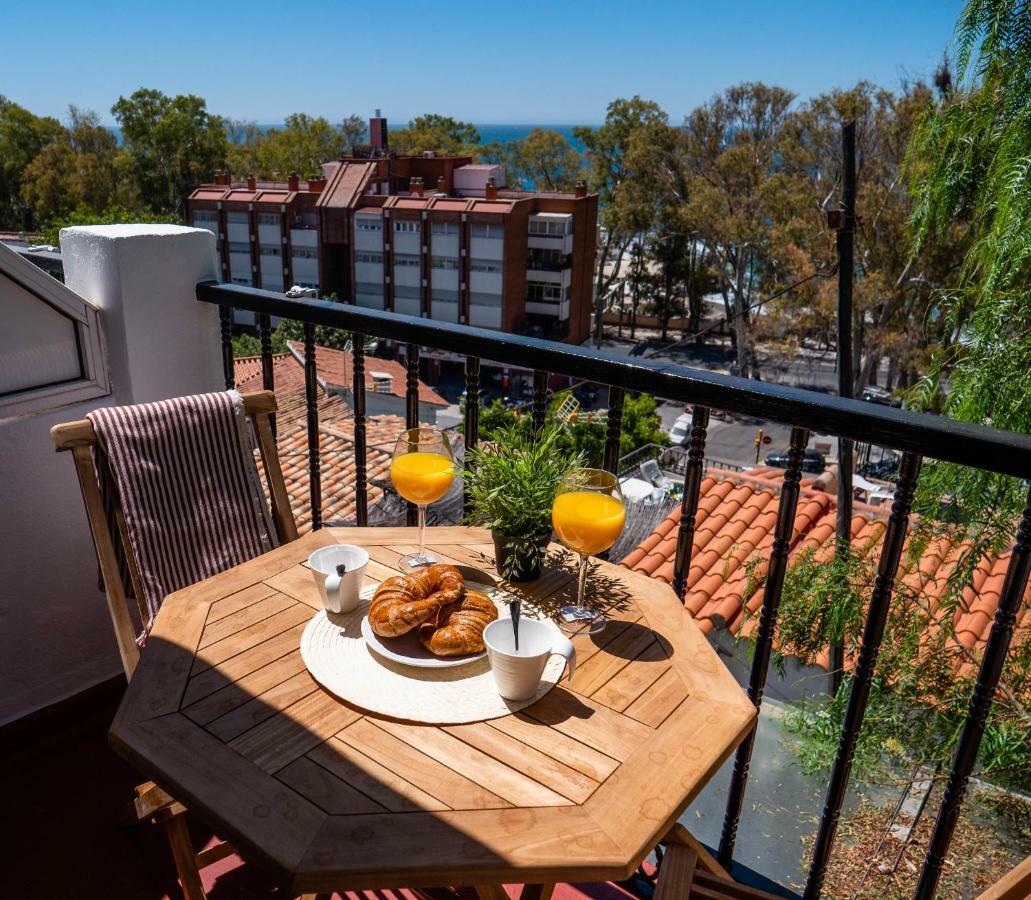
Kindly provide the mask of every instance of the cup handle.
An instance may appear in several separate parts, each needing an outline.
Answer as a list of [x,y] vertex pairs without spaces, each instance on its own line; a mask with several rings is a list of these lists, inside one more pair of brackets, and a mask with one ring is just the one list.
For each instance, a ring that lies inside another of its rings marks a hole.
[[551,653],[563,656],[566,661],[566,678],[567,682],[571,680],[575,671],[576,659],[576,653],[575,648],[571,641],[563,635],[557,634],[551,648]]
[[332,573],[326,576],[325,588],[327,599],[327,605],[333,610],[340,610],[340,597],[339,595],[342,582],[342,577],[338,574]]

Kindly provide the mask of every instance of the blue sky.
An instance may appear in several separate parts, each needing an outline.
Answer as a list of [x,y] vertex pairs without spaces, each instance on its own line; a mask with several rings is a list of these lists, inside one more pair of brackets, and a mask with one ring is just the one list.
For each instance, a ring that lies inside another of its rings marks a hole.
[[600,0],[406,2],[383,3],[329,2],[306,4],[268,2],[138,2],[53,0],[5,4],[2,20],[4,53],[0,54],[0,93],[38,113],[62,116],[69,103],[96,110],[110,123],[112,102],[141,86],[204,96],[213,112],[274,124],[293,110],[337,118],[355,111],[365,117],[377,106],[395,123],[425,111],[439,112],[480,123],[595,123],[602,120],[609,99],[636,94],[659,101],[674,121],[721,89],[737,81],[762,80],[784,86],[805,97],[864,78],[893,88],[905,77],[930,77],[949,42],[961,0],[870,0],[860,3],[777,0],[638,0],[629,3]]

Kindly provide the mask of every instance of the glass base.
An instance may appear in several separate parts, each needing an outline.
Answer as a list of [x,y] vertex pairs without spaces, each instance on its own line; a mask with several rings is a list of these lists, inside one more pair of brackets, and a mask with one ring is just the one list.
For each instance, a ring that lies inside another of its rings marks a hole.
[[424,551],[421,553],[413,553],[402,556],[399,560],[398,565],[401,570],[412,570],[429,566],[436,563],[439,560],[433,554]]
[[559,611],[558,625],[566,634],[579,634],[583,633],[596,634],[606,627],[606,619],[603,614],[589,608],[572,605],[565,605]]

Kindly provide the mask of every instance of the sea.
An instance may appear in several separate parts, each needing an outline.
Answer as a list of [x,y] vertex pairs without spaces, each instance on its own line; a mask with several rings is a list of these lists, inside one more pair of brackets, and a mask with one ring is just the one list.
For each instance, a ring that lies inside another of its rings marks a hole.
[[[491,123],[487,124],[473,124],[480,136],[480,145],[496,142],[506,142],[525,139],[528,134],[536,127],[557,131],[565,137],[574,147],[578,152],[583,152],[584,148],[582,143],[573,136],[573,129],[578,126],[565,124],[544,124],[540,125],[526,124],[508,124]],[[120,145],[122,140],[121,131],[117,126],[109,126]],[[264,131],[280,127],[276,124],[264,124],[257,126]],[[391,130],[405,127],[404,123],[390,126]]]

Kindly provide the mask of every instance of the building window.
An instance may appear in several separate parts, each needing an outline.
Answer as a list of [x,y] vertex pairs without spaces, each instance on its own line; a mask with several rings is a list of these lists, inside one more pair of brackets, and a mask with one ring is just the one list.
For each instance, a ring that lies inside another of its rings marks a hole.
[[433,256],[432,259],[432,268],[436,269],[457,270],[459,267],[459,259],[452,257]]
[[383,253],[367,252],[359,252],[355,254],[355,261],[359,263],[383,264]]
[[260,245],[259,252],[261,256],[278,257],[282,255],[280,247],[271,245]]
[[476,272],[501,273],[501,266],[500,262],[487,260],[473,259],[470,263],[470,270]]
[[243,242],[229,242],[229,253],[235,253],[250,254],[250,244]]
[[395,232],[400,233],[411,233],[418,234],[420,231],[420,224],[418,221],[406,220],[395,220],[394,227]]
[[564,298],[564,291],[560,285],[545,283],[528,281],[526,298],[528,302],[553,303],[560,303]]
[[226,217],[228,223],[235,224],[249,224],[249,215],[245,212],[227,212]]
[[432,224],[432,234],[447,235],[457,235],[459,232],[459,224],[455,222],[439,221],[434,221]]
[[394,263],[395,267],[418,267],[420,264],[420,258],[418,255],[402,254],[395,254],[394,259]]
[[529,223],[529,233],[533,235],[562,236],[568,233],[568,220],[557,220],[531,219]]
[[245,285],[251,285],[251,279],[248,277],[232,277],[232,283],[236,284]]
[[394,286],[394,296],[398,299],[420,299],[422,294],[421,288],[417,286],[396,284]]
[[218,216],[216,212],[212,211],[196,210],[193,215],[193,222],[195,226],[202,227],[212,228],[217,226]]
[[496,308],[500,306],[501,302],[501,297],[497,294],[470,292],[470,306],[492,307]]
[[258,216],[258,224],[262,225],[279,226],[281,223],[279,214],[261,213]]
[[471,236],[477,238],[484,238],[499,239],[504,237],[504,228],[502,224],[498,223],[489,224],[481,223],[473,223],[471,227]]
[[292,250],[292,256],[296,259],[318,259],[318,252],[316,248],[294,247]]
[[382,221],[379,217],[363,216],[355,216],[355,226],[357,230],[365,231],[382,232]]

